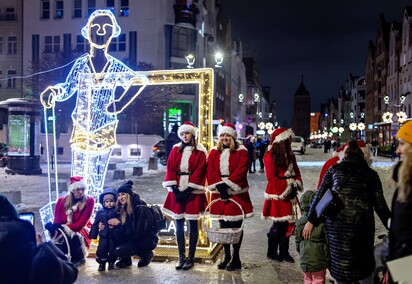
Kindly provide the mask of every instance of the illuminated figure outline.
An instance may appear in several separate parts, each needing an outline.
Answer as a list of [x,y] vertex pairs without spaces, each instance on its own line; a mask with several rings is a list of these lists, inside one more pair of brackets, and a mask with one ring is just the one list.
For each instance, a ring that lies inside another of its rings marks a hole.
[[[41,101],[45,108],[53,108],[56,102],[65,101],[77,93],[76,106],[72,114],[73,128],[71,139],[72,157],[71,176],[84,176],[88,187],[89,194],[96,198],[101,193],[104,183],[105,175],[112,151],[116,144],[117,114],[123,111],[143,90],[148,82],[147,77],[132,70],[120,61],[108,54],[108,48],[113,37],[119,37],[121,29],[111,11],[107,10],[96,10],[91,14],[86,25],[82,30],[82,35],[90,42],[90,53],[83,55],[76,60],[64,83],[60,83],[47,88],[41,95]],[[121,102],[132,93],[131,86],[141,85],[126,104]],[[120,98],[115,101],[115,90],[120,86],[124,90]],[[98,60],[104,60],[104,66],[99,70],[95,67]],[[116,104],[122,104],[120,109],[116,109]],[[108,107],[113,107],[113,111],[109,112]],[[102,44],[97,43],[102,39]]]

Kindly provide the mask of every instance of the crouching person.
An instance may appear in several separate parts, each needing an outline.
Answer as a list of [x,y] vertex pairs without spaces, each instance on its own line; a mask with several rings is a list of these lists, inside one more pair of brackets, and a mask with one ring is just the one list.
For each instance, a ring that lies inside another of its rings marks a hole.
[[76,267],[84,264],[89,250],[91,241],[89,237],[89,232],[92,224],[90,220],[94,209],[94,197],[87,195],[87,189],[83,177],[74,176],[70,178],[69,193],[66,195],[59,198],[56,204],[54,215],[54,222],[46,224],[45,227],[49,232],[57,246],[65,253],[67,253],[67,244],[65,244],[61,231],[67,236],[70,246],[70,250],[71,260]]
[[121,218],[113,218],[108,221],[109,225],[115,227],[113,232],[115,247],[114,252],[114,256],[120,258],[118,262],[115,265],[115,269],[119,269],[131,266],[132,262],[131,257],[135,255],[139,256],[140,260],[138,263],[138,267],[143,267],[149,265],[154,256],[153,248],[154,250],[156,248],[158,241],[157,231],[152,228],[152,226],[148,226],[147,218],[142,212],[142,207],[146,206],[146,203],[140,199],[140,196],[132,191],[133,182],[129,180],[117,189],[117,199],[116,206]]

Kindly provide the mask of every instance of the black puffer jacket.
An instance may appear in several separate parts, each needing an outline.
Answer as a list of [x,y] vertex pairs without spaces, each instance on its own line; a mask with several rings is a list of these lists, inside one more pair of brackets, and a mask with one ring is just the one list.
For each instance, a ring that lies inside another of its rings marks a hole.
[[363,279],[371,275],[375,267],[374,254],[374,240],[375,234],[374,211],[375,210],[383,224],[387,227],[387,222],[391,214],[383,195],[382,186],[381,182],[377,173],[369,167],[363,157],[350,153],[337,165],[330,168],[327,172],[309,210],[308,218],[311,223],[317,223],[317,218],[315,208],[320,199],[328,188],[337,191],[345,206],[334,218],[327,218],[326,222],[329,242],[330,257],[331,261],[330,268],[331,274],[333,278],[339,281],[355,281]]

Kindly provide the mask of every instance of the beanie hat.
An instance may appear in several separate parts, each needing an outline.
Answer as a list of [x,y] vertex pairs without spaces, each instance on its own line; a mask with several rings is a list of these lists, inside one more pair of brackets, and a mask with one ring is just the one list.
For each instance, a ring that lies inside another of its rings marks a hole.
[[191,133],[196,139],[197,135],[196,136],[198,128],[192,123],[188,121],[186,121],[178,128],[178,132],[177,132],[180,138],[181,133],[187,133],[185,132]]
[[402,140],[410,144],[412,144],[412,122],[408,121],[401,126],[397,133],[397,138]]
[[105,200],[108,198],[112,198],[115,202],[116,200],[116,196],[117,194],[115,189],[111,188],[107,188],[103,190],[103,191],[99,196],[99,202],[103,205]]
[[301,197],[300,202],[301,208],[306,212],[308,212],[311,205],[313,199],[315,195],[315,192],[311,190],[306,190]]
[[218,136],[222,136],[220,135],[225,134],[231,135],[234,139],[237,139],[237,134],[235,126],[231,123],[226,123],[220,128]]
[[290,129],[281,127],[279,128],[278,128],[273,132],[271,140],[271,145],[274,143],[279,143],[282,141],[289,139],[290,137],[295,135],[293,131]]
[[83,177],[79,176],[73,176],[69,178],[71,179],[70,180],[69,191],[72,192],[77,189],[86,189],[86,185],[84,181]]
[[6,196],[0,195],[0,217],[5,217],[18,218],[18,214],[17,211],[14,206],[9,200]]
[[132,188],[133,182],[130,180],[127,181],[127,182],[119,186],[119,188],[117,190],[117,194],[122,193],[126,193],[132,196],[133,194]]

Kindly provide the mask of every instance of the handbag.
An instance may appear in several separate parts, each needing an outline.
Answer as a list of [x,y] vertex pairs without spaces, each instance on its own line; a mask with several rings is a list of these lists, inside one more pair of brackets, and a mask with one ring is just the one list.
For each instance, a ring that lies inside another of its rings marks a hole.
[[328,189],[322,197],[316,206],[315,209],[318,219],[322,216],[327,217],[335,217],[339,211],[340,212],[344,207],[344,205],[342,201],[336,192],[330,189]]

